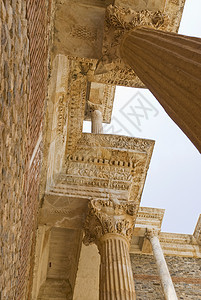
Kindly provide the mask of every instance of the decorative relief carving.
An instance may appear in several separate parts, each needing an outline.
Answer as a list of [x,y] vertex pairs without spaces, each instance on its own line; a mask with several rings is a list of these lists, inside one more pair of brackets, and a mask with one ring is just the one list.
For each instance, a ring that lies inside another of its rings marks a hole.
[[[97,70],[96,69],[97,67],[98,60],[96,59],[91,59],[69,56],[69,59],[75,60],[79,63],[84,63],[84,62],[88,64],[87,78],[89,82],[94,82],[102,84],[104,84],[107,86],[115,85],[119,85],[131,87],[144,87],[144,85],[140,79],[137,76],[132,69],[126,68],[123,69],[118,67],[118,66],[108,72],[98,74]],[[96,75],[95,73],[95,69],[96,71]]]
[[54,208],[56,209],[52,209],[48,212],[51,214],[65,214],[69,215],[70,211],[69,208]]
[[105,26],[105,30],[103,48],[103,55],[102,62],[112,64],[114,61],[122,67],[125,66],[123,62],[121,62],[119,48],[122,39],[125,34],[139,26],[146,26],[151,27],[155,29],[162,29],[166,26],[167,20],[167,16],[164,16],[160,11],[154,12],[145,10],[138,12],[128,9],[110,5],[106,11]]
[[166,16],[160,11],[155,12],[147,10],[143,10],[137,12],[129,8],[124,8],[119,6],[115,6],[109,5],[106,10],[106,16],[105,20],[109,27],[111,26],[117,30],[131,30],[135,28],[137,26],[150,26],[154,28],[160,28],[164,27],[165,23]]
[[157,228],[147,228],[145,233],[145,237],[150,240],[152,238],[156,236],[157,238],[159,236],[160,232],[161,231]]
[[[78,147],[82,145],[86,147],[104,147],[112,149],[113,148],[119,149],[132,150],[133,152],[137,151],[142,152],[146,152],[146,153],[153,150],[154,141],[129,137],[122,136],[108,135],[110,134],[106,135],[103,134],[98,136],[94,134],[83,133],[81,138],[80,139],[77,143]],[[134,156],[137,154],[133,154]]]
[[66,184],[71,185],[76,185],[90,187],[99,188],[110,189],[127,191],[129,189],[131,182],[125,181],[121,181],[108,178],[109,179],[103,178],[98,178],[100,177],[93,178],[95,177],[74,176],[68,175],[70,176],[66,176],[65,181]]
[[[129,87],[144,88],[145,86],[132,69],[124,66],[120,67],[120,63],[119,63],[113,68],[112,64],[107,66],[107,71],[102,61],[100,61],[98,65],[98,68],[96,72],[95,72],[94,76],[91,77],[91,80],[95,80],[98,82],[107,84],[112,85],[116,85]],[[100,70],[100,72],[99,73],[98,69]]]
[[71,36],[84,40],[87,40],[91,42],[95,42],[97,39],[97,30],[94,28],[90,28],[86,26],[76,25],[74,25],[73,27],[72,25]]
[[57,131],[59,138],[60,136],[63,144],[65,140],[64,132],[64,128],[66,120],[66,113],[64,97],[65,97],[64,95],[60,95],[58,103],[58,109],[57,126]]
[[70,70],[69,74],[70,74],[68,81],[68,97],[69,101],[68,118],[68,126],[67,143],[67,147],[68,151],[75,147],[77,141],[81,136],[84,117],[84,109],[86,100],[86,96],[87,80],[86,75],[91,65],[87,63],[70,60]]
[[109,84],[114,84],[128,86],[143,87],[143,84],[135,74],[133,70],[127,67],[121,59],[120,53],[119,49],[120,49],[121,40],[125,34],[136,27],[142,26],[146,26],[151,27],[155,29],[163,29],[167,26],[168,22],[168,18],[161,11],[154,12],[146,10],[140,11],[135,11],[131,9],[118,6],[109,5],[106,10],[104,36],[102,53],[102,57],[99,61],[96,68],[95,73],[95,77],[97,82],[105,81]]
[[[68,68],[68,75],[66,79],[68,83],[67,89],[67,93],[58,95],[57,118],[57,136],[63,135],[63,126],[68,127],[66,146],[66,162],[62,167],[62,171],[59,171],[61,176],[54,179],[54,186],[49,186],[49,191],[53,194],[74,196],[78,195],[82,198],[86,198],[86,191],[91,190],[89,195],[102,198],[102,195],[106,195],[111,191],[118,191],[121,200],[135,200],[138,204],[144,183],[144,177],[143,172],[146,173],[153,148],[154,142],[147,140],[129,138],[122,136],[102,135],[88,134],[82,133],[82,128],[84,116],[84,109],[86,102],[87,78],[93,73],[94,65],[93,60],[75,59],[69,57]],[[105,87],[104,94],[108,93],[109,98],[110,88]],[[65,123],[68,118],[68,124]],[[111,90],[114,91],[114,86]]]
[[67,174],[83,176],[94,177],[103,178],[108,179],[110,175],[109,176],[110,167],[105,166],[101,166],[97,167],[98,166],[92,164],[81,163],[69,162],[67,165],[66,172]]
[[62,185],[69,186],[70,191],[72,186],[78,186],[80,190],[78,194],[83,196],[83,191],[81,191],[82,187],[95,188],[97,195],[109,190],[121,191],[125,194],[122,199],[126,199],[130,201],[136,201],[137,205],[139,205],[142,192],[147,171],[153,148],[154,142],[148,140],[136,139],[122,136],[104,135],[99,135],[83,133],[81,138],[77,142],[75,146],[71,148],[70,153],[66,156],[65,171],[66,175],[63,174]]
[[115,234],[123,236],[129,242],[131,239],[133,231],[134,221],[137,212],[136,210],[136,206],[134,202],[127,202],[119,201],[117,198],[111,197],[109,200],[99,200],[94,199],[89,202],[89,211],[85,223],[84,227],[85,231],[85,236],[83,241],[85,245],[90,245],[88,244],[94,243],[99,244],[100,240],[104,235],[109,234]]
[[132,179],[132,169],[128,167],[129,168],[120,167],[122,166],[116,167],[110,164],[106,165],[101,165],[99,166],[95,164],[91,163],[67,162],[66,167],[66,174],[69,174],[73,176],[75,175],[79,176],[96,177],[102,179],[108,179],[124,181],[131,181]]

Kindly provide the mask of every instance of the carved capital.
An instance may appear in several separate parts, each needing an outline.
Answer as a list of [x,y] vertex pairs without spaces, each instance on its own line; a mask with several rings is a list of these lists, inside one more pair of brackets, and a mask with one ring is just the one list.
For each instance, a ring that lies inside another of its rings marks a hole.
[[160,232],[160,230],[155,228],[147,228],[145,233],[145,237],[150,240],[152,238],[156,236],[157,238],[159,236]]
[[163,29],[166,25],[167,27],[168,19],[161,11],[153,12],[148,10],[136,11],[132,10],[132,9],[109,5],[106,10],[103,48],[102,53],[103,55],[97,66],[95,74],[101,74],[110,71],[115,68],[125,69],[125,64],[121,60],[119,47],[123,38],[125,34],[134,29],[141,26],[150,27],[156,29]]
[[167,18],[161,11],[153,12],[148,10],[136,11],[133,10],[129,8],[125,8],[118,6],[114,5],[116,6],[109,5],[106,10],[106,22],[108,25],[108,27],[112,26],[114,28],[120,30],[130,30],[136,27],[137,26],[150,26],[156,28],[162,27],[164,24]]
[[94,103],[90,101],[87,101],[88,109],[90,112],[91,113],[95,111],[100,111],[102,114],[103,108],[104,107],[100,104]]
[[137,208],[134,202],[119,201],[116,199],[102,200],[94,199],[89,202],[89,211],[85,223],[84,227],[85,231],[85,236],[83,241],[85,245],[90,245],[88,244],[94,243],[99,244],[102,237],[108,234],[114,234],[119,235],[126,238],[128,244],[132,236],[135,217],[137,212]]

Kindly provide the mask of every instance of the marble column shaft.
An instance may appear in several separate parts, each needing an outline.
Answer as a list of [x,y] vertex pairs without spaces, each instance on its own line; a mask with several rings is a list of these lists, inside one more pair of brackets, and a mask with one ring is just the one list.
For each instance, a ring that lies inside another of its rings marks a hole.
[[114,299],[115,300],[136,300],[135,293],[134,282],[133,278],[131,265],[129,253],[128,244],[123,238],[117,235],[109,235],[104,237],[101,243],[101,249],[99,249],[101,255],[100,276],[100,300]]
[[91,115],[91,132],[97,134],[101,134],[103,133],[102,120],[103,122],[102,115],[101,111],[97,110],[92,110]]
[[126,34],[122,40],[120,47],[120,54],[125,63],[131,67],[146,86],[150,90],[173,120],[178,125],[194,144],[201,153],[201,63],[201,39],[192,37],[185,36],[144,27],[137,27],[135,29]]
[[85,223],[85,236],[83,242],[87,245],[93,243],[97,244],[101,258],[99,282],[99,300],[136,300],[134,284],[129,252],[129,245],[133,232],[134,220],[136,217],[136,207],[133,202],[129,202],[114,200],[91,200],[89,203],[89,211]]
[[164,257],[163,250],[162,250],[158,236],[153,233],[148,233],[147,236],[148,240],[149,239],[152,246],[153,254],[156,261],[156,263],[164,294],[166,300],[178,300],[174,287],[168,268]]

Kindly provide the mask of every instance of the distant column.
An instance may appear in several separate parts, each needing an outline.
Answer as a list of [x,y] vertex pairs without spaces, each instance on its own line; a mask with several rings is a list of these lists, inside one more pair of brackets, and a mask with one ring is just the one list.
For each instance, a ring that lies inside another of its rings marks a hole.
[[129,253],[129,244],[133,231],[135,212],[133,203],[128,203],[122,202],[118,204],[111,201],[97,200],[92,200],[89,205],[89,211],[85,225],[85,234],[84,243],[87,245],[94,242],[98,247],[101,258],[100,270],[99,277],[100,281],[99,286],[99,300],[135,300],[136,298],[132,271]]
[[151,229],[147,229],[146,236],[149,240],[152,246],[153,254],[156,261],[156,263],[161,282],[164,294],[166,300],[178,300],[174,287],[168,268],[164,257],[163,250],[162,250],[158,236],[158,230]]
[[126,34],[122,40],[120,49],[121,59],[132,68],[146,86],[154,95],[172,119],[183,131],[201,152],[201,39],[158,30],[151,28],[137,27]]
[[101,111],[97,110],[92,110],[91,115],[91,132],[97,134],[101,134],[103,133],[103,129],[102,124],[103,120]]

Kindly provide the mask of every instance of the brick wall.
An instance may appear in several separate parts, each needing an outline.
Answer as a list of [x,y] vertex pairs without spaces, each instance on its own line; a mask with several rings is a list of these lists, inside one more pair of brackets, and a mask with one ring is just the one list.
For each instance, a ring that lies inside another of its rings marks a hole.
[[[21,299],[24,291],[29,294],[30,288],[32,281],[33,260],[35,245],[35,237],[37,222],[37,214],[39,206],[39,186],[41,162],[42,132],[44,112],[44,106],[46,91],[47,71],[47,23],[46,6],[48,3],[44,0],[27,0],[27,26],[29,42],[30,69],[29,86],[28,121],[28,159],[29,163],[27,181],[27,197],[24,203],[24,212],[22,236],[23,243],[22,247],[21,266],[21,271],[20,282],[18,286],[18,299]],[[29,283],[24,278],[24,273],[29,274]]]
[[28,293],[31,281],[32,265],[34,250],[35,232],[37,220],[39,186],[41,159],[41,140],[44,110],[47,70],[47,11],[50,1],[42,0],[2,0],[0,6],[1,55],[0,68],[0,172],[1,216],[0,264],[0,300],[13,299],[29,299]]
[[44,109],[44,103],[46,88],[46,68],[47,70],[46,64],[47,50],[46,25],[47,21],[46,14],[46,0],[27,0],[27,10],[28,32],[29,41],[30,41],[29,47],[30,57],[30,86],[29,109],[29,154],[32,154],[37,142],[40,133],[42,120],[43,120]]
[[[193,300],[201,299],[201,259],[176,257],[167,256],[166,261],[177,293],[178,299],[195,299]],[[137,300],[145,300],[149,299],[158,300],[163,300],[164,298],[157,271],[157,268],[153,256],[147,255],[131,254],[131,260],[134,276],[136,292]]]

